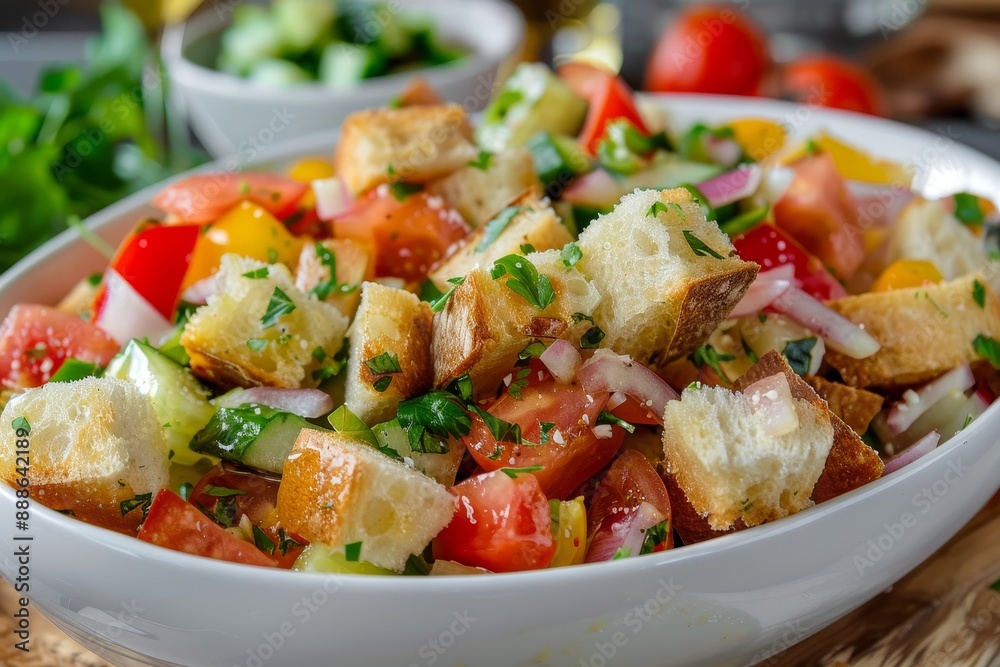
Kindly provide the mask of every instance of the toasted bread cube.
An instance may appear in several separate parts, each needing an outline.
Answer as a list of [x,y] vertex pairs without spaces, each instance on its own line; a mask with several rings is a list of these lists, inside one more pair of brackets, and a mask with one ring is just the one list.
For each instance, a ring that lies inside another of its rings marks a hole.
[[[503,211],[489,224],[470,233],[463,241],[463,245],[429,274],[429,278],[440,290],[445,291],[451,287],[447,279],[466,275],[476,265],[484,267],[489,266],[497,259],[509,254],[525,254],[521,249],[522,245],[529,244],[540,252],[552,249],[560,249],[574,239],[549,205],[541,203],[533,197],[526,197]],[[502,231],[490,241],[487,237],[491,224],[501,225],[505,219],[507,222]]]
[[[50,383],[15,395],[3,410],[0,431],[0,477],[13,487],[24,471],[18,463],[18,456],[30,456],[30,466],[26,466],[32,498],[52,509],[70,511],[80,520],[134,535],[143,517],[140,499],[135,509],[123,514],[122,503],[146,494],[154,494],[168,484],[168,445],[150,399],[131,383],[120,379],[92,377],[69,383]],[[17,431],[9,426],[21,417],[27,420],[31,432],[23,442],[30,442],[30,451],[18,448]]]
[[424,105],[393,109],[383,108],[361,111],[351,115],[344,121],[334,161],[335,170],[355,195],[396,179],[411,182],[426,182],[449,174],[465,166],[479,154],[471,141],[472,133],[464,108],[458,105]]
[[360,542],[360,559],[396,571],[402,571],[410,555],[421,551],[450,521],[456,509],[455,500],[445,487],[423,474],[361,442],[342,434],[304,429],[300,434],[285,464],[277,498],[277,510],[284,528],[307,539],[336,549]]
[[100,289],[100,281],[93,283],[90,276],[78,282],[66,296],[57,304],[57,309],[62,312],[76,315],[89,321],[94,301]]
[[583,257],[578,265],[582,273],[592,280],[603,298],[594,319],[606,334],[603,345],[659,370],[703,344],[742,297],[756,276],[759,266],[736,257],[734,247],[715,222],[708,221],[686,188],[669,190],[638,190],[624,197],[610,214],[598,217],[580,236],[579,244]]
[[537,197],[541,194],[541,185],[537,176],[533,158],[529,150],[522,147],[516,147],[491,155],[486,169],[469,165],[429,184],[428,191],[442,197],[449,207],[456,209],[473,228],[480,227],[493,218],[506,206],[527,192]]
[[[828,305],[843,316],[864,328],[882,346],[875,354],[859,361],[828,349],[825,360],[839,371],[845,383],[855,387],[899,388],[928,381],[962,364],[983,362],[983,358],[972,345],[979,334],[992,338],[1000,338],[1000,302],[984,277],[976,273],[957,280],[919,288],[867,293],[831,301]],[[983,289],[983,306],[976,302],[977,282]]]
[[865,433],[876,415],[880,412],[884,403],[884,398],[876,393],[848,386],[838,382],[833,382],[819,376],[806,376],[805,380],[828,405],[832,413],[842,420],[856,433]]
[[180,340],[191,359],[192,373],[223,388],[248,387],[263,385],[292,388],[317,386],[320,380],[312,374],[323,362],[315,352],[319,347],[330,357],[340,350],[349,320],[334,306],[309,297],[295,286],[290,271],[282,264],[268,264],[231,254],[223,255],[217,278],[217,292],[208,297],[208,304],[197,309],[186,326]]
[[472,381],[474,396],[478,399],[493,393],[518,361],[518,354],[533,340],[563,338],[578,345],[581,337],[593,325],[588,320],[600,303],[601,296],[576,268],[566,269],[558,250],[529,254],[525,259],[533,264],[539,273],[549,277],[555,296],[553,303],[541,311],[507,286],[509,274],[492,279],[489,270],[477,267],[470,271],[461,285],[456,288],[442,310],[435,315],[433,333],[434,385],[441,388],[468,372]]
[[345,404],[355,414],[370,425],[393,418],[399,401],[426,393],[431,387],[433,376],[433,364],[431,358],[431,345],[433,314],[429,305],[410,292],[370,282],[363,284],[361,303],[352,329],[347,367]]
[[672,475],[696,512],[705,517],[712,530],[728,530],[740,520],[747,527],[783,517],[811,506],[813,489],[823,470],[834,439],[833,429],[828,412],[805,400],[792,398],[799,426],[786,435],[774,436],[765,431],[764,416],[741,394],[722,387],[703,386],[684,390],[681,400],[668,402],[665,410],[663,443],[667,472]]
[[[361,299],[360,287],[363,280],[374,278],[374,266],[368,246],[355,240],[345,238],[319,241],[313,244],[305,244],[301,253],[295,275],[295,284],[302,292],[309,294],[313,290],[330,282],[330,268],[317,253],[317,244],[333,255],[336,271],[335,281],[337,288],[330,291],[324,300],[338,308],[348,318],[354,317]],[[338,289],[342,285],[346,289]]]

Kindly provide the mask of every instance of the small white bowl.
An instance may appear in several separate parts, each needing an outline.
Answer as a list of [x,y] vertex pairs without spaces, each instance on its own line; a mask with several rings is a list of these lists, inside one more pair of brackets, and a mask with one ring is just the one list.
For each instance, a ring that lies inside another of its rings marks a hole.
[[[869,485],[783,520],[699,544],[637,558],[543,571],[480,576],[434,577],[325,576],[243,566],[175,552],[74,520],[32,501],[28,532],[15,531],[15,494],[0,483],[0,573],[8,581],[28,576],[32,603],[79,642],[117,665],[224,667],[424,667],[437,666],[661,667],[665,665],[746,666],[766,659],[819,630],[889,587],[951,538],[997,490],[1000,477],[1000,403],[949,442],[909,466]],[[699,96],[658,97],[678,126],[752,116],[785,120],[801,136],[822,128],[886,157],[908,163],[918,171],[917,187],[929,195],[958,190],[996,192],[1000,187],[1000,164],[956,142],[947,131],[935,134],[883,120],[848,113],[816,110],[775,101]],[[102,269],[103,259],[70,230],[43,246],[0,278],[0,314],[19,302],[55,303],[81,276]],[[117,243],[138,219],[151,213],[147,203],[160,186],[153,186],[93,216],[89,222],[106,240]],[[316,150],[333,150],[335,131],[277,146],[273,158],[287,161]],[[32,536],[26,574],[14,554],[23,536]],[[209,166],[221,171],[226,161]]]
[[446,99],[463,105],[470,112],[480,110],[515,63],[524,39],[525,21],[515,6],[500,0],[421,0],[417,2],[389,3],[397,12],[429,14],[441,39],[461,45],[470,52],[455,63],[368,79],[351,88],[335,89],[312,82],[285,88],[268,87],[212,68],[219,33],[230,23],[233,3],[220,2],[165,32],[161,48],[177,104],[206,149],[215,157],[233,154],[256,157],[268,153],[274,143],[311,134],[336,126],[349,114],[357,110],[384,105],[401,92],[413,75],[420,74]]

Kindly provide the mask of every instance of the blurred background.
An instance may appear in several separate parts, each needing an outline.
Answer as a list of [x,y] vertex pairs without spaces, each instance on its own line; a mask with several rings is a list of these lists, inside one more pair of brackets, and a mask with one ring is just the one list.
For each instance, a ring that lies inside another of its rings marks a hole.
[[[331,128],[353,107],[383,105],[396,97],[414,70],[429,67],[427,79],[444,96],[478,109],[516,60],[585,61],[619,72],[637,90],[702,92],[776,97],[890,117],[932,128],[946,127],[961,140],[1000,158],[1000,0],[723,0],[712,5],[680,0],[518,0],[514,3],[527,22],[514,27],[500,0],[454,0],[449,9],[447,0],[387,0],[373,4],[349,0],[278,0],[273,8],[253,0],[7,0],[0,5],[0,271],[57,231],[135,190],[219,155],[243,152],[258,128],[273,124],[279,101],[298,115],[293,130],[280,127],[266,143],[312,129]],[[392,21],[396,14],[420,20]]]

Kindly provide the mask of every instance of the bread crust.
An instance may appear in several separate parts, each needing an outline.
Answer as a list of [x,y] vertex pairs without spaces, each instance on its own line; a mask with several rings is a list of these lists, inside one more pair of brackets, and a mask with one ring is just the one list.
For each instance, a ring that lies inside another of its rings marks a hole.
[[848,386],[838,382],[833,382],[819,376],[808,376],[804,379],[827,403],[832,413],[841,419],[856,433],[862,434],[867,431],[872,420],[880,411],[884,403],[884,398],[876,393]]

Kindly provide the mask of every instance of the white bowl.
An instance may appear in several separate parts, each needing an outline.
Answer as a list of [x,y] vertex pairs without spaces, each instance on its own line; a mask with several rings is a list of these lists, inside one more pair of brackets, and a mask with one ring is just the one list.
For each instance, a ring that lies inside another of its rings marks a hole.
[[[164,549],[65,517],[34,502],[31,509],[30,596],[50,619],[87,647],[118,665],[196,665],[200,667],[324,666],[369,667],[558,665],[572,667],[658,667],[664,665],[746,665],[766,658],[812,634],[884,590],[940,547],[997,491],[1000,474],[1000,405],[994,405],[962,434],[915,463],[872,484],[783,520],[692,546],[638,558],[548,571],[468,577],[408,578],[316,575],[263,569],[200,558]],[[941,135],[854,114],[806,109],[782,102],[683,95],[664,99],[678,124],[748,115],[788,119],[802,134],[824,127],[854,143],[916,166],[920,188],[935,194],[956,189],[995,191],[1000,183],[1000,164]],[[70,231],[46,244],[0,279],[0,314],[21,301],[54,302],[80,277],[101,268],[102,259]],[[155,188],[137,194],[94,216],[91,222],[108,241],[116,241],[143,214]],[[19,575],[15,559],[14,492],[0,488],[0,507],[9,524],[0,531],[0,571],[9,582]],[[333,145],[335,133],[284,144],[275,154],[283,159]]]
[[350,112],[384,105],[399,94],[413,75],[422,74],[445,99],[464,105],[470,112],[481,109],[515,62],[524,38],[525,25],[523,16],[513,5],[499,0],[425,0],[388,3],[390,14],[386,20],[396,20],[392,11],[423,13],[432,17],[439,35],[446,41],[460,44],[470,52],[456,63],[373,78],[352,88],[332,89],[316,82],[285,88],[266,87],[211,68],[219,33],[231,21],[233,0],[220,1],[183,23],[166,31],[161,46],[176,100],[201,142],[214,157],[236,153],[252,157],[269,152],[275,142],[312,134],[339,124]]

